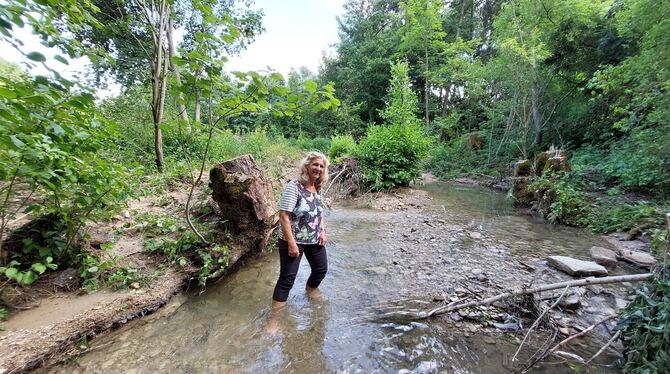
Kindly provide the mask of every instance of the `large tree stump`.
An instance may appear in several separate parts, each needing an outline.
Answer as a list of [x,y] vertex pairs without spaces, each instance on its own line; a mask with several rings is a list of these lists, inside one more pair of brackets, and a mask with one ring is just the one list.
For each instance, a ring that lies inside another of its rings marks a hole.
[[558,172],[561,171],[570,171],[571,169],[566,151],[561,149],[557,149],[552,146],[548,151],[542,152],[536,157],[535,164],[535,174],[539,176],[548,171]]
[[265,176],[251,155],[245,155],[234,159],[226,161],[213,167],[210,171],[210,185],[214,199],[220,208],[222,219],[226,221],[226,228],[240,239],[247,245],[261,249],[265,247],[274,228],[278,221],[278,210],[275,203],[271,183]]

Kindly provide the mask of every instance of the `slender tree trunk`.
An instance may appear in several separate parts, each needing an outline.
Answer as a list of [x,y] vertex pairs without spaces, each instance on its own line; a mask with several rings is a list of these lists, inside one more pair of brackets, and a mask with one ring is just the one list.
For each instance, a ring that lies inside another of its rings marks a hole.
[[533,143],[533,148],[539,147],[542,140],[542,118],[539,109],[539,99],[537,69],[536,65],[532,63],[531,68],[531,113],[532,119],[535,129],[535,135]]
[[201,101],[200,103],[201,98],[201,94],[200,89],[196,87],[195,90],[195,101],[194,116],[194,120],[197,124],[201,122]]
[[428,128],[430,127],[429,112],[429,94],[430,90],[429,81],[429,73],[428,50],[428,36],[426,32],[424,43],[424,47],[425,69],[425,91],[424,95],[425,109],[425,119],[426,127]]
[[[173,58],[176,54],[173,36],[174,29],[172,17],[169,17],[167,32],[167,36],[169,56],[168,55],[169,61],[170,69],[174,75],[177,87],[181,88],[182,84],[181,77],[178,66],[173,63]],[[179,92],[177,99],[177,107],[180,119],[185,126],[184,128],[187,134],[191,132],[191,128],[188,115],[184,101],[184,97],[182,92]]]
[[[154,53],[152,65],[152,113],[155,137],[156,164],[159,171],[162,171],[164,167],[164,160],[162,142],[162,132],[160,126],[162,122],[167,85],[168,64],[169,48],[165,45],[166,31],[169,22],[169,8],[167,2],[163,1],[158,3],[156,24],[150,26],[153,27],[154,49]],[[147,19],[151,19],[151,14],[147,14]]]
[[467,0],[461,0],[460,7],[459,21],[458,21],[456,33],[456,38],[457,40],[460,36],[460,33],[465,10],[465,4]]

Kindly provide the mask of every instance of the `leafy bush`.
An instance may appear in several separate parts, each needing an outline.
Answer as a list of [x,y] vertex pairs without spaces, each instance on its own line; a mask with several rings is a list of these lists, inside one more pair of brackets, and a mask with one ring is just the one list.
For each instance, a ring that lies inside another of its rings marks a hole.
[[587,199],[587,195],[572,181],[559,175],[546,174],[535,179],[528,187],[534,193],[537,198],[537,203],[540,210],[547,219],[553,223],[561,223],[574,226],[586,226],[589,222],[592,211]]
[[602,148],[587,145],[576,151],[572,158],[573,170],[594,174],[599,184],[618,185],[623,189],[650,192],[660,197],[670,197],[670,153],[667,149],[667,144],[670,144],[670,131],[663,128],[656,129],[636,129],[628,136],[617,142]]
[[388,126],[371,126],[367,135],[359,145],[356,155],[360,162],[364,181],[372,190],[380,190],[389,189],[401,186],[406,186],[414,179],[420,175],[420,162],[427,153],[430,141],[423,133],[421,128],[416,125],[392,125]]
[[307,151],[318,151],[323,153],[327,153],[330,147],[330,139],[321,137],[309,138],[302,136],[296,140],[296,146],[302,150]]
[[4,270],[5,276],[24,284],[33,283],[43,266],[50,268],[48,258],[52,259],[54,265],[69,261],[76,256],[76,236],[87,221],[110,216],[130,194],[128,170],[104,157],[107,148],[113,144],[110,140],[113,135],[108,127],[101,124],[95,114],[94,96],[86,92],[71,92],[59,85],[41,77],[22,82],[12,82],[0,76],[0,87],[12,87],[11,94],[6,94],[0,101],[0,110],[3,114],[0,120],[0,180],[5,198],[0,206],[1,225],[0,232],[6,229],[5,224],[19,213],[30,213],[34,216],[52,217],[59,226],[48,239],[57,245],[26,246],[36,250],[14,250],[5,257],[0,239],[0,261],[8,260],[10,264]]
[[621,338],[623,342],[626,361],[623,372],[632,373],[667,373],[670,369],[670,269],[665,267],[664,271],[644,281],[634,292],[635,296],[632,301],[622,312],[616,329],[621,332]]
[[354,154],[356,149],[356,143],[351,135],[336,135],[331,138],[331,142],[330,147],[328,154],[329,159],[333,162],[337,162],[341,157],[345,157],[350,156]]

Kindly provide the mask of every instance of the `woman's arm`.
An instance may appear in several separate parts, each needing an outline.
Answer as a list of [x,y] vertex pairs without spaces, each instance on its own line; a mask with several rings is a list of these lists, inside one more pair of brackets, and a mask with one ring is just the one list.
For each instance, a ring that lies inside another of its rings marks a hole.
[[291,213],[287,211],[281,210],[279,212],[280,229],[282,230],[283,238],[287,241],[288,245],[288,255],[291,257],[296,257],[300,255],[299,250],[292,232],[291,227],[290,217]]

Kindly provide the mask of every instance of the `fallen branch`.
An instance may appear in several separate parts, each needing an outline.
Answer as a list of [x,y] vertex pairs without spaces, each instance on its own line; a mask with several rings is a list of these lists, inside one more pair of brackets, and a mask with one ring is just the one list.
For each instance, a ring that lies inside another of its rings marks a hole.
[[580,356],[573,353],[561,351],[556,351],[552,353],[557,356],[565,358],[569,358],[579,362],[583,364],[585,363],[585,360]]
[[553,309],[560,301],[566,293],[570,287],[568,284],[563,291],[554,303],[550,307],[545,309],[542,313],[535,321],[528,330],[521,343],[514,355],[511,361],[513,362],[517,360],[516,359],[520,351],[531,332],[538,326],[540,322],[549,310]]
[[593,360],[596,358],[603,352],[611,345],[612,345],[615,340],[620,336],[622,330],[618,330],[612,337],[601,349],[588,360],[587,359],[586,364],[588,364]]
[[331,182],[328,187],[324,192],[324,195],[327,194],[327,193],[333,185],[335,181],[346,169],[347,165],[345,164],[344,163],[343,168],[331,181]]
[[450,312],[469,307],[487,305],[510,297],[530,294],[568,287],[572,287],[589,285],[613,283],[641,281],[652,276],[651,272],[642,274],[637,274],[618,276],[603,277],[597,278],[593,277],[544,285],[538,286],[531,288],[518,289],[501,294],[482,300],[453,305],[447,305],[436,308],[428,312],[420,313],[415,317],[419,319],[429,318],[429,317]]
[[577,338],[587,334],[594,329],[599,325],[618,317],[617,315],[613,315],[593,324],[579,333],[572,335],[563,340],[550,349],[548,353],[555,353],[559,347]]

